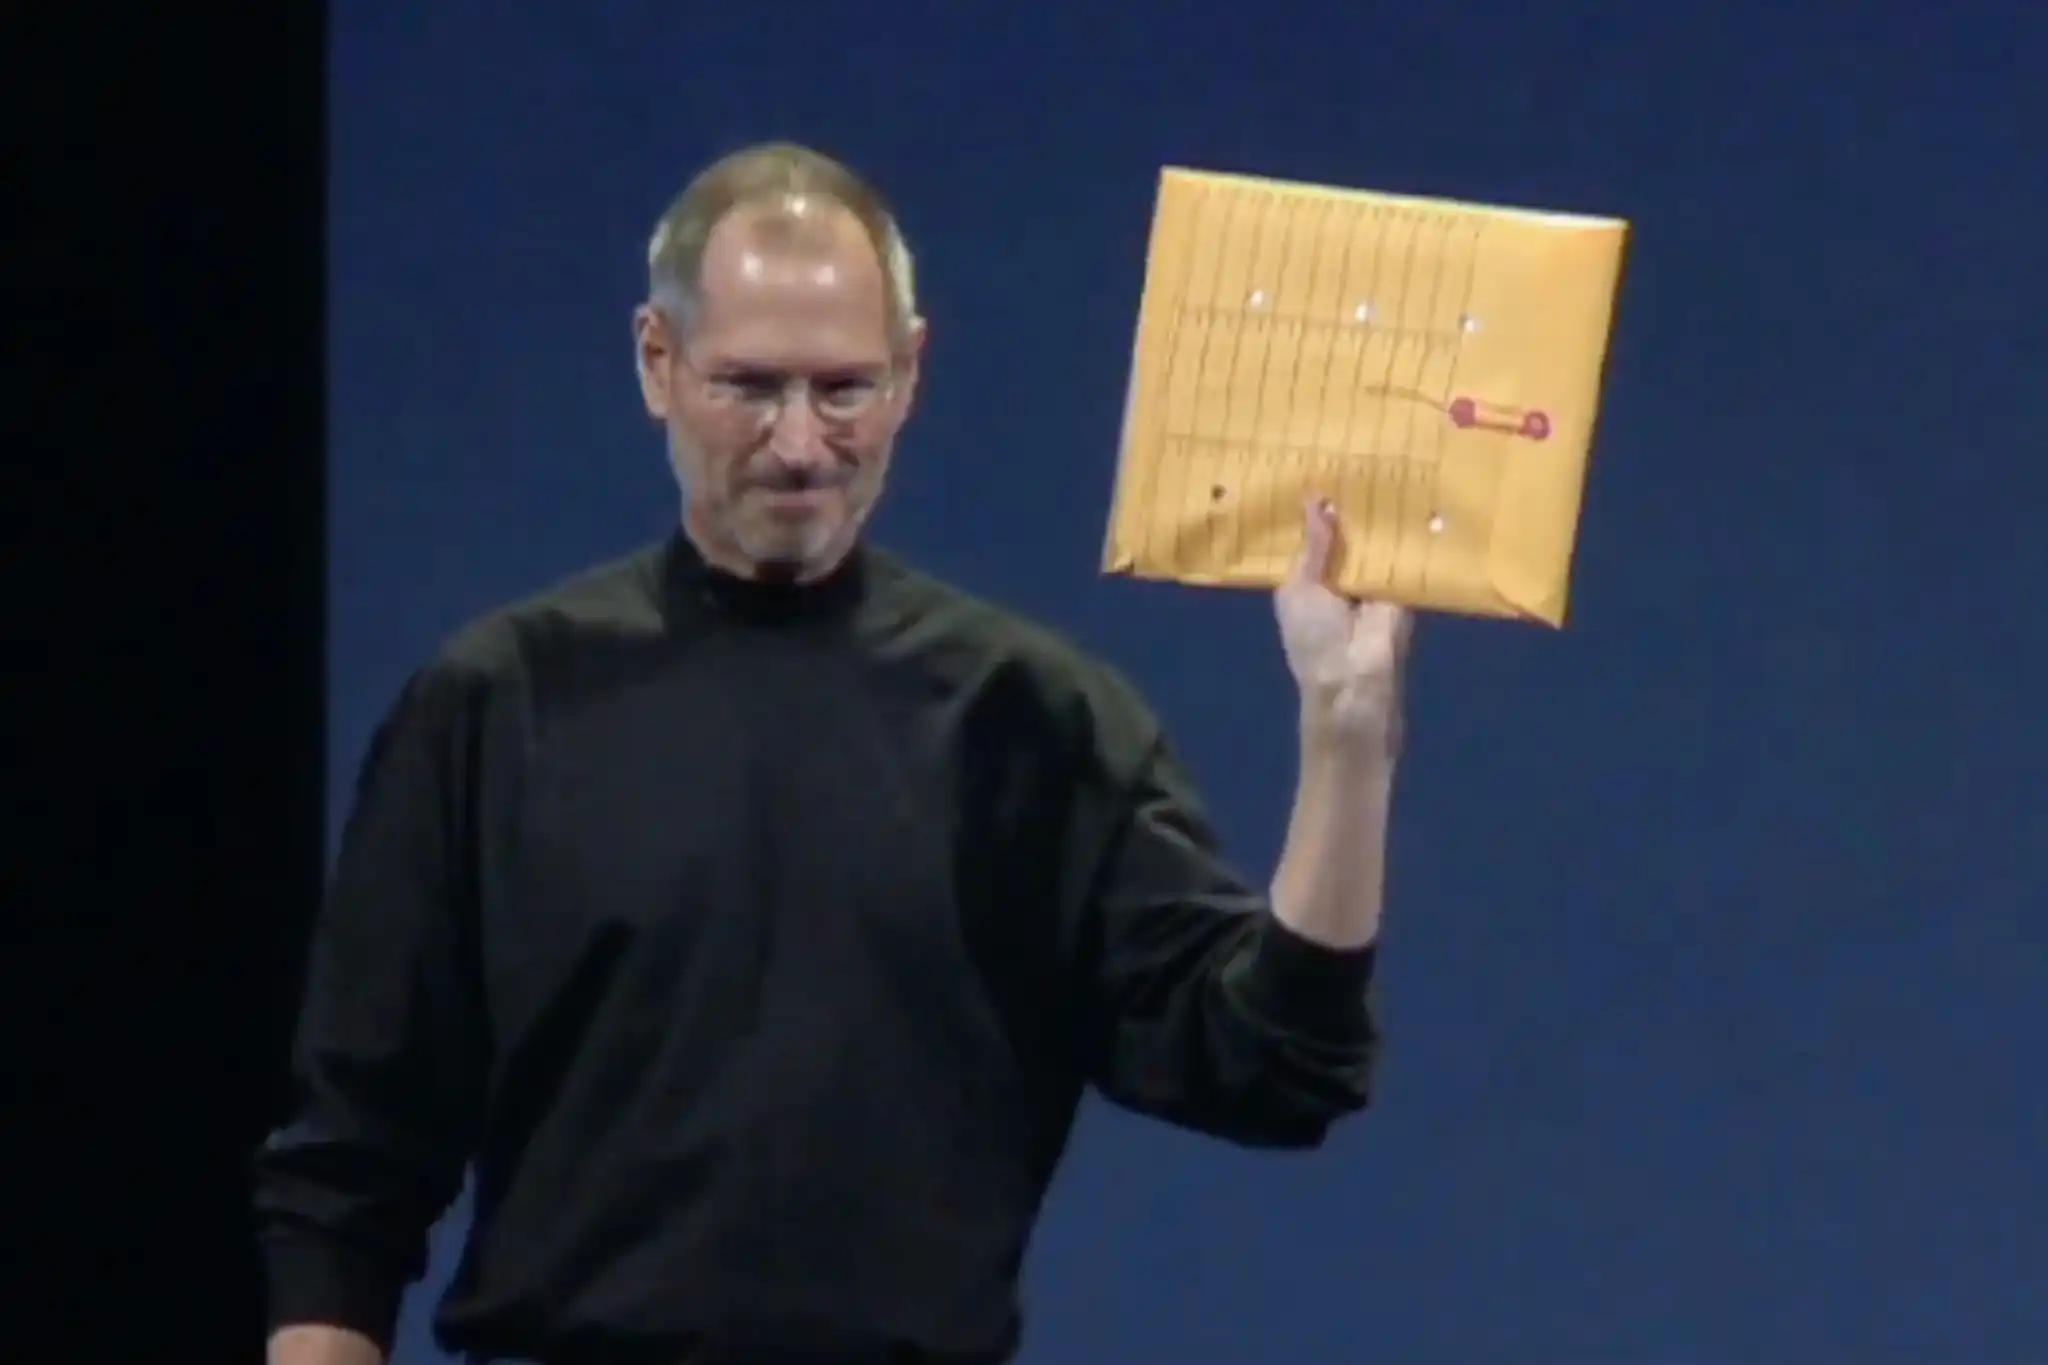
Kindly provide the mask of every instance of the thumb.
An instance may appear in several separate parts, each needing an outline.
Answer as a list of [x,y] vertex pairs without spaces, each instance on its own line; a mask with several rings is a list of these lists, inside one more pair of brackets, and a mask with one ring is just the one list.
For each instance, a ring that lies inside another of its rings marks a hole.
[[1337,520],[1334,507],[1328,500],[1313,496],[1307,501],[1305,509],[1306,533],[1303,553],[1297,562],[1294,575],[1297,581],[1319,584],[1326,584],[1335,545],[1337,530]]

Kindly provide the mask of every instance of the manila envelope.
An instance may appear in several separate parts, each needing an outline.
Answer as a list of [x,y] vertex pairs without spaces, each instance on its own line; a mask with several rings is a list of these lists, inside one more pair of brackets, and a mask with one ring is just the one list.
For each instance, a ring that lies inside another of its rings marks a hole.
[[1585,476],[1628,229],[1620,220],[1490,207],[1167,168],[1156,201],[1104,559],[1104,572],[1202,586],[1271,588],[1282,582],[1303,547],[1305,500],[1324,495],[1334,502],[1342,527],[1332,582],[1342,593],[1438,611],[1563,625]]

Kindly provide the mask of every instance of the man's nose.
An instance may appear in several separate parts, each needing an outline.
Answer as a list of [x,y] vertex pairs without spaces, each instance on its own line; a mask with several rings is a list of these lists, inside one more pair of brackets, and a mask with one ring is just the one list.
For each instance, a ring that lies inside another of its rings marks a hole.
[[818,416],[809,389],[794,385],[776,409],[770,430],[771,446],[785,459],[807,463],[820,460],[828,455],[825,426]]

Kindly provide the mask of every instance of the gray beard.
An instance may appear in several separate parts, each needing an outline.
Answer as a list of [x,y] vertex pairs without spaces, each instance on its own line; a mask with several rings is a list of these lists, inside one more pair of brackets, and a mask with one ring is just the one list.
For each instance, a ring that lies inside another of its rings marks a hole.
[[796,534],[757,535],[738,525],[724,527],[728,537],[763,577],[795,580],[806,576],[806,571],[819,564],[833,547],[834,526],[818,524],[804,527]]
[[[698,525],[699,532],[710,531],[745,559],[760,577],[798,581],[816,574],[828,553],[838,547],[833,528],[822,525],[805,526],[795,534],[758,535],[740,524],[738,518],[719,518]],[[869,500],[854,511],[851,523],[842,527],[848,548],[858,540],[882,492],[882,480],[878,479],[870,492]],[[692,506],[691,487],[680,452],[670,449],[670,465],[680,493],[684,520],[690,520]],[[885,449],[876,456],[886,462],[893,452]]]

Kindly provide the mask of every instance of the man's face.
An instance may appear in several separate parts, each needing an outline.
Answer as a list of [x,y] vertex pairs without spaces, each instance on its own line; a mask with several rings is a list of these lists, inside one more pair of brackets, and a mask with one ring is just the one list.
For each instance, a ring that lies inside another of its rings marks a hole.
[[648,409],[668,430],[673,463],[688,497],[688,527],[710,562],[747,576],[806,579],[828,573],[849,552],[878,497],[914,392],[921,331],[904,338],[892,333],[887,280],[878,254],[857,219],[836,206],[811,199],[738,209],[714,229],[704,251],[698,305],[692,317],[676,318],[657,301],[635,316],[641,378]]

